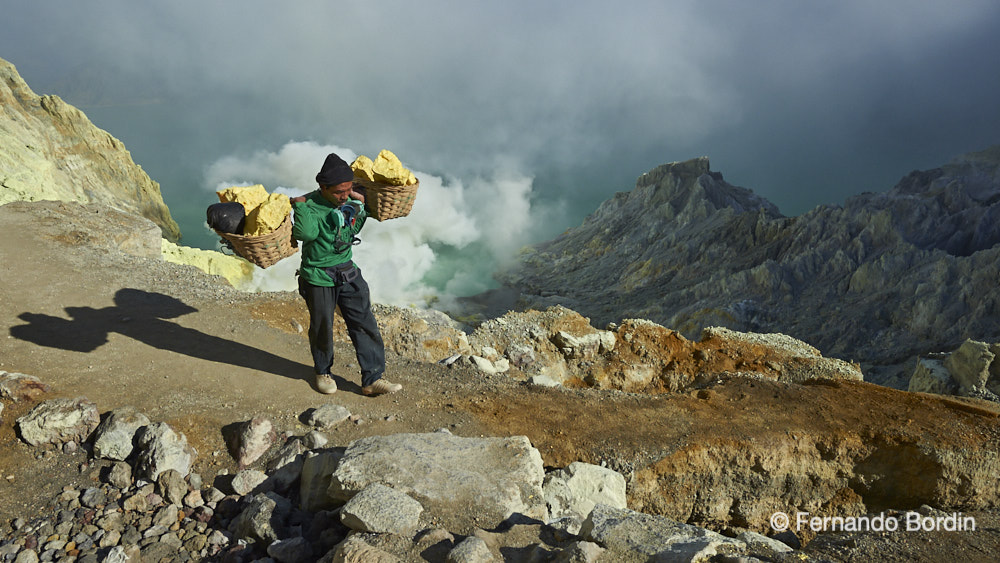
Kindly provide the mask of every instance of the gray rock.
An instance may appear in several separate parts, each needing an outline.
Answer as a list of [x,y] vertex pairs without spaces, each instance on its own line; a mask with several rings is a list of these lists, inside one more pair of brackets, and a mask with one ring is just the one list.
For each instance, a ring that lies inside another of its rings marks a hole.
[[246,469],[236,473],[233,478],[231,484],[233,491],[238,495],[243,496],[255,491],[259,486],[265,482],[268,478],[267,474],[262,471],[254,469]]
[[263,455],[273,444],[276,440],[277,436],[273,428],[273,423],[267,418],[263,416],[256,416],[250,420],[238,424],[229,440],[229,450],[240,468],[248,467]]
[[469,536],[449,551],[446,562],[451,563],[489,563],[497,560],[484,540],[475,536]]
[[80,497],[80,503],[84,506],[90,508],[102,507],[107,501],[107,494],[99,488],[90,487],[84,490]]
[[83,397],[73,399],[54,399],[40,403],[25,415],[17,419],[16,424],[23,440],[34,446],[49,444],[60,445],[71,441],[82,442],[95,430],[100,421],[96,405]]
[[181,505],[189,490],[188,486],[180,472],[175,469],[167,469],[159,474],[156,482],[158,494],[172,504]]
[[267,548],[267,554],[276,561],[280,563],[311,563],[316,559],[312,548],[309,541],[302,537],[296,537],[292,538],[279,540],[272,542]]
[[268,481],[272,489],[281,492],[287,491],[300,476],[307,448],[303,439],[294,438],[287,441],[266,464],[266,472],[268,476]]
[[93,443],[93,452],[95,457],[122,461],[126,459],[132,454],[137,435],[140,429],[150,424],[150,420],[144,414],[137,412],[134,408],[125,406],[110,411],[100,423],[95,431]]
[[325,404],[306,414],[305,423],[311,426],[322,429],[330,428],[348,419],[351,415],[350,411],[341,405],[331,404]]
[[990,376],[990,366],[995,357],[988,343],[967,339],[959,348],[947,356],[943,363],[945,367],[959,386],[959,392],[964,395],[977,391],[981,391],[985,389]]
[[599,544],[615,554],[637,554],[647,557],[654,557],[676,547],[678,555],[691,553],[692,559],[696,553],[712,551],[713,556],[718,546],[727,544],[735,548],[741,549],[746,546],[741,541],[732,539],[706,529],[674,521],[668,518],[597,504],[582,526],[580,533],[585,539]]
[[177,547],[168,542],[160,541],[156,541],[140,547],[140,561],[174,561],[180,559]]
[[756,544],[762,545],[773,552],[782,553],[793,551],[791,547],[780,541],[752,531],[746,531],[738,535],[737,539],[742,541],[749,546]]
[[307,453],[303,461],[299,490],[300,496],[300,504],[304,510],[312,512],[332,508],[344,501],[330,497],[327,492],[330,486],[333,474],[343,456],[343,452],[339,450],[327,450],[325,451]]
[[177,505],[172,504],[168,504],[157,511],[154,515],[152,520],[153,526],[161,526],[168,529],[178,521],[179,510]]
[[477,369],[487,374],[497,374],[498,371],[492,361],[482,357],[474,355],[469,357],[470,363]]
[[116,545],[110,549],[103,563],[127,563],[131,560],[124,547]]
[[540,455],[525,436],[502,438],[462,438],[444,432],[420,434],[401,434],[361,438],[351,443],[334,471],[328,492],[332,499],[346,501],[372,483],[381,482],[413,497],[429,512],[456,527],[467,528],[496,525],[516,512],[543,520],[546,512],[541,489],[544,472]]
[[411,535],[417,527],[419,518],[423,508],[418,501],[399,491],[378,483],[372,483],[351,498],[341,509],[341,520],[343,524],[353,529],[366,532],[387,533],[406,536]]
[[351,535],[338,545],[335,549],[318,561],[322,563],[392,563],[402,561],[398,557],[385,551],[372,546],[367,543],[358,535]]
[[318,431],[314,430],[309,432],[303,437],[302,442],[303,446],[307,449],[318,449],[324,447],[329,441],[325,435]]
[[593,542],[581,541],[576,541],[569,546],[558,553],[552,561],[554,563],[593,563],[597,561],[605,551],[601,546]]
[[285,520],[291,510],[291,504],[289,500],[272,493],[262,493],[252,497],[248,505],[234,520],[231,529],[235,536],[239,538],[263,542],[267,544],[278,539],[283,531]]
[[15,402],[19,402],[23,400],[36,400],[51,391],[50,386],[44,383],[37,377],[20,373],[7,372],[0,369],[0,399],[9,400]]
[[156,480],[160,473],[169,469],[176,469],[181,475],[185,476],[190,472],[190,468],[197,453],[188,443],[183,433],[177,433],[164,422],[152,424],[144,428],[140,435],[138,443],[140,450],[137,467],[141,474],[152,480]]
[[182,501],[183,506],[190,508],[196,508],[204,506],[205,502],[201,490],[194,489],[196,490],[190,490],[184,497]]
[[718,540],[703,538],[700,538],[687,541],[679,541],[671,544],[664,550],[656,554],[651,561],[660,562],[668,562],[681,561],[685,562],[708,561],[718,554],[717,548],[724,543]]
[[132,484],[132,468],[130,464],[120,461],[112,464],[108,469],[106,475],[106,482],[112,486],[121,489],[126,489]]
[[559,331],[551,338],[553,343],[562,351],[565,356],[572,358],[592,359],[599,354],[606,353],[613,349],[616,341],[615,333],[608,331],[600,331],[580,336],[574,335],[565,331]]
[[203,500],[207,503],[217,503],[225,497],[225,493],[213,486],[206,489],[203,495]]
[[931,393],[947,395],[955,394],[958,390],[958,385],[944,365],[943,359],[929,358],[918,358],[914,371],[909,380],[908,391],[912,392]]
[[549,517],[554,519],[567,517],[582,519],[586,518],[597,504],[602,504],[617,508],[627,508],[625,477],[617,472],[600,466],[573,461],[567,468],[553,471],[546,474],[543,487],[544,498],[549,510]]

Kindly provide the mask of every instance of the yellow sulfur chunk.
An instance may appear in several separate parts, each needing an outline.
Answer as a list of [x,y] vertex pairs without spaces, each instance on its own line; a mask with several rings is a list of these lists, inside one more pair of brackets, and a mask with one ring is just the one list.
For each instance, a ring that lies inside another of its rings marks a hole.
[[289,197],[283,194],[275,193],[269,195],[267,200],[263,202],[248,214],[246,220],[244,234],[251,236],[258,236],[270,233],[277,229],[289,214],[291,210]]
[[370,181],[375,181],[374,175],[372,170],[373,168],[373,161],[365,155],[359,155],[351,165],[355,177],[364,179]]
[[389,150],[383,149],[378,155],[374,161],[372,171],[376,182],[392,185],[410,185],[418,183],[413,173],[404,167],[397,157]]
[[220,202],[237,202],[243,204],[247,217],[259,205],[268,199],[269,195],[263,185],[259,184],[251,186],[235,186],[223,189],[217,192]]

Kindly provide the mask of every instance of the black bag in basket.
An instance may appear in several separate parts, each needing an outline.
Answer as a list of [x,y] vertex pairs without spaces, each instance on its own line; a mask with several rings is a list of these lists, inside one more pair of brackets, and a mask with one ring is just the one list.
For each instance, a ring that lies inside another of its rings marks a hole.
[[237,202],[221,202],[209,206],[207,210],[207,222],[210,228],[217,231],[226,233],[242,235],[244,231],[245,221],[245,209],[243,205]]

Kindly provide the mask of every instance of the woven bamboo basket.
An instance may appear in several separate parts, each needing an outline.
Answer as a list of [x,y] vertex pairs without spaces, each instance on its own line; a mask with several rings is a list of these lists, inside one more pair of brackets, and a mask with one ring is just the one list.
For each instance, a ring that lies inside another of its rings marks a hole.
[[355,183],[365,188],[365,206],[370,216],[379,221],[407,216],[411,210],[416,197],[419,182],[411,185],[400,186],[388,185],[370,181],[362,178],[355,178]]
[[298,249],[296,240],[291,237],[292,222],[289,215],[275,231],[263,235],[253,236],[241,235],[216,231],[229,245],[234,253],[262,268],[266,268],[289,256],[293,255]]

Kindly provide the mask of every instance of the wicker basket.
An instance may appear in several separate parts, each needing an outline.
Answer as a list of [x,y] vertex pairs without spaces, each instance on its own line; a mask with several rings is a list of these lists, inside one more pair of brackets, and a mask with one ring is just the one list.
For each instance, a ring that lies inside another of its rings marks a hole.
[[415,200],[419,182],[411,185],[399,186],[388,185],[374,182],[361,178],[355,178],[355,183],[365,188],[365,206],[370,216],[379,221],[408,216]]
[[232,249],[234,253],[262,268],[266,268],[289,256],[293,255],[298,249],[297,241],[291,237],[292,222],[289,215],[275,231],[263,235],[253,236],[240,235],[216,231],[228,244]]

